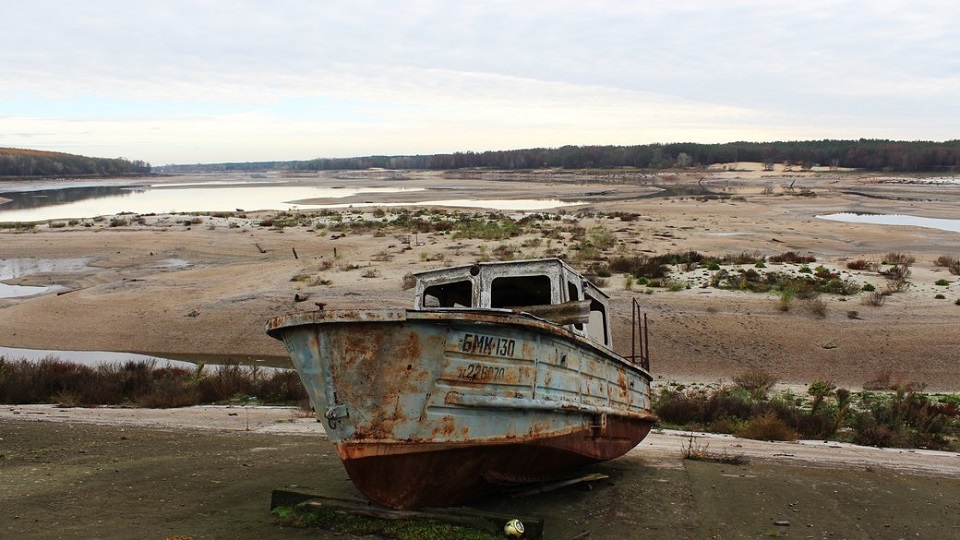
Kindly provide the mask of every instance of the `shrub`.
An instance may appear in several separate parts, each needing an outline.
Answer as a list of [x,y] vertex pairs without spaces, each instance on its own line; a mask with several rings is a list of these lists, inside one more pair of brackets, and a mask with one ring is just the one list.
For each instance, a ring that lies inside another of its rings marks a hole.
[[820,290],[825,293],[844,295],[844,296],[851,295],[858,293],[862,288],[859,284],[848,279],[842,280],[838,278],[831,278],[822,283],[820,287]]
[[155,380],[149,392],[139,395],[135,402],[139,406],[153,408],[170,408],[192,406],[200,403],[200,392],[194,380],[188,376],[184,376],[183,370],[169,370],[165,375]]
[[915,261],[915,257],[911,256],[911,255],[898,252],[892,252],[885,255],[884,260],[884,264],[895,265],[902,265],[907,266],[912,265]]
[[814,271],[814,275],[819,278],[824,280],[839,279],[839,274],[832,272],[826,267],[822,265],[818,265]]
[[878,307],[882,306],[885,302],[887,295],[882,292],[878,291],[874,291],[863,297],[863,303],[869,306]]
[[656,398],[656,411],[662,422],[678,425],[692,425],[704,429],[708,428],[720,432],[731,432],[744,421],[753,415],[754,405],[745,391],[733,388],[722,388],[710,390],[693,388],[684,390],[663,389]]
[[881,447],[905,447],[907,443],[906,439],[900,431],[889,426],[880,424],[872,414],[868,412],[862,412],[854,416],[852,424],[853,432],[853,438],[852,442],[859,445]]
[[862,259],[858,259],[847,263],[847,268],[851,270],[870,271],[875,271],[878,267],[877,263],[872,262]]
[[492,251],[492,255],[499,260],[506,261],[514,259],[514,254],[517,250],[514,245],[504,244],[498,244]]
[[825,318],[827,314],[827,305],[822,299],[818,298],[810,299],[807,305],[811,313],[818,318]]
[[769,259],[770,262],[778,263],[801,264],[808,264],[816,262],[816,258],[812,256],[801,255],[793,251],[789,251],[778,255],[771,256]]
[[675,279],[671,279],[666,281],[665,285],[669,291],[676,292],[688,288],[687,284],[680,280]]
[[781,311],[785,312],[789,311],[792,301],[795,296],[795,292],[791,289],[785,289],[781,291],[780,297],[777,304],[777,308]]
[[739,429],[735,433],[736,436],[749,439],[760,440],[792,441],[798,438],[796,431],[792,428],[771,409],[761,416],[753,418],[748,421]]
[[747,370],[734,377],[733,380],[736,385],[747,392],[753,400],[758,401],[765,400],[769,392],[777,384],[777,379],[774,375],[761,368],[755,367]]
[[943,279],[938,279],[935,283],[935,285],[940,286],[949,286],[951,282],[949,280]]
[[946,267],[951,274],[956,275],[960,275],[960,259],[948,255],[944,255],[937,258],[935,262],[935,266]]
[[826,381],[815,381],[808,387],[807,392],[813,399],[811,406],[811,414],[815,414],[823,402],[825,398],[829,396],[833,391],[834,385]]
[[908,279],[911,274],[909,267],[905,264],[896,264],[888,269],[880,272],[886,278],[887,282],[886,288],[890,292],[901,292],[906,290],[910,285]]
[[255,382],[254,395],[265,402],[290,404],[302,402],[307,399],[307,394],[296,370],[281,370],[273,372],[268,376],[258,377]]
[[394,259],[394,255],[385,249],[376,253],[371,256],[371,260],[375,262],[389,262]]

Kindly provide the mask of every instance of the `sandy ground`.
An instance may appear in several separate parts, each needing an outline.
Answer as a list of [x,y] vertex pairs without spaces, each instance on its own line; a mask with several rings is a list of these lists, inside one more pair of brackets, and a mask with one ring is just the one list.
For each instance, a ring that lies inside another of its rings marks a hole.
[[[909,290],[890,296],[882,307],[867,306],[859,297],[824,296],[826,317],[815,317],[803,301],[794,301],[787,312],[779,310],[776,295],[724,291],[705,286],[710,272],[675,269],[674,276],[691,287],[681,290],[626,288],[623,275],[607,279],[605,289],[614,298],[616,346],[621,353],[629,350],[629,299],[637,297],[650,315],[652,370],[659,381],[727,381],[751,367],[763,367],[786,383],[800,385],[823,379],[855,389],[885,373],[895,380],[926,383],[931,390],[960,390],[960,305],[960,281],[932,262],[941,255],[960,256],[960,233],[914,227],[865,225],[820,220],[815,215],[843,211],[910,214],[954,219],[960,200],[960,186],[907,183],[850,172],[762,172],[757,165],[741,164],[738,170],[649,175],[623,172],[342,173],[285,178],[289,183],[327,185],[396,185],[443,188],[443,198],[482,198],[495,191],[498,198],[538,198],[546,195],[588,203],[563,210],[559,219],[543,222],[562,230],[558,239],[545,240],[539,232],[503,241],[484,242],[445,234],[417,234],[403,229],[342,235],[310,227],[263,227],[256,224],[272,213],[248,212],[247,219],[205,217],[195,224],[178,215],[144,216],[141,223],[109,228],[107,220],[52,229],[44,224],[31,231],[0,231],[0,258],[86,258],[89,266],[80,272],[35,274],[17,280],[20,285],[64,285],[66,293],[0,300],[0,345],[33,349],[125,351],[210,362],[264,360],[280,366],[286,363],[284,347],[264,334],[264,324],[273,315],[316,307],[406,307],[412,300],[400,284],[406,272],[477,260],[507,245],[517,258],[560,254],[581,268],[590,263],[574,249],[585,231],[601,230],[617,239],[600,257],[696,250],[708,255],[801,253],[859,283],[871,283],[882,289],[886,280],[876,273],[846,271],[847,261],[861,258],[879,262],[890,251],[914,256]],[[318,217],[326,221],[374,219],[369,208]],[[366,194],[345,203],[382,200],[390,195]],[[705,188],[728,199],[705,199],[695,195]],[[796,272],[799,265],[784,265],[767,269]],[[631,222],[615,217],[619,212],[640,216]],[[294,302],[294,295],[310,295],[308,302]],[[647,197],[653,192],[670,193],[669,197]],[[933,284],[946,278],[948,287]]]
[[[295,408],[195,407],[171,410],[119,409],[62,409],[47,405],[0,407],[0,536],[23,540],[65,538],[255,538],[270,539],[354,537],[320,530],[291,530],[275,526],[268,509],[273,489],[307,489],[330,497],[360,499],[317,423]],[[506,516],[535,516],[545,520],[545,539],[589,538],[593,540],[658,539],[848,538],[853,539],[952,538],[960,524],[960,457],[955,453],[874,449],[813,441],[771,443],[692,433],[656,431],[624,457],[583,470],[608,476],[588,490],[571,488],[520,498],[495,495],[476,501],[460,512],[469,515],[476,509]],[[682,460],[681,449],[692,441],[715,455],[744,458],[745,464]]]

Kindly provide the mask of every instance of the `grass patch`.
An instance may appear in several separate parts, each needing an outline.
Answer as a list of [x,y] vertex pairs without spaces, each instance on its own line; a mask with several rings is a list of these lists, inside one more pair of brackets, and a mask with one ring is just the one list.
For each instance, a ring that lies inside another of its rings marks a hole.
[[447,540],[451,539],[470,540],[502,540],[503,536],[462,526],[426,520],[391,520],[375,517],[359,515],[326,507],[312,506],[286,507],[282,506],[274,509],[276,525],[285,527],[308,528],[320,528],[334,532],[356,536],[371,536],[401,540]]

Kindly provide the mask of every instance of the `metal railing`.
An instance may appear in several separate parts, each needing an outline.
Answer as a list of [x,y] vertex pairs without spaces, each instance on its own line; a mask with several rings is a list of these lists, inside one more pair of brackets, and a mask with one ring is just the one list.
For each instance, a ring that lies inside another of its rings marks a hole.
[[634,298],[632,301],[632,335],[631,354],[628,358],[634,363],[649,371],[650,367],[648,327],[646,313],[642,312],[638,301]]

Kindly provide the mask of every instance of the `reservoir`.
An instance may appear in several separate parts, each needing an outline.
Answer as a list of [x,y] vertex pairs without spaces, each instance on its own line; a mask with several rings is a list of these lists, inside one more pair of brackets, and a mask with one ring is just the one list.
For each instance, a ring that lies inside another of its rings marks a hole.
[[[377,187],[359,186],[331,187],[279,185],[271,181],[241,182],[224,180],[215,181],[133,185],[77,185],[4,192],[0,183],[0,222],[11,223],[90,218],[121,213],[145,214],[271,210],[282,211],[332,209],[380,206],[445,206],[519,211],[524,210],[536,211],[579,204],[552,199],[460,199],[443,197],[444,190],[418,187]],[[364,194],[402,194],[405,202],[389,202],[375,203],[362,200]],[[307,204],[301,201],[326,198],[325,204]],[[336,203],[331,200],[351,198],[351,202]]]

